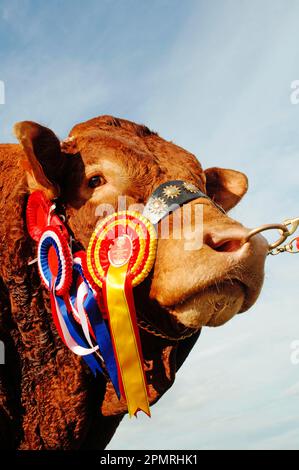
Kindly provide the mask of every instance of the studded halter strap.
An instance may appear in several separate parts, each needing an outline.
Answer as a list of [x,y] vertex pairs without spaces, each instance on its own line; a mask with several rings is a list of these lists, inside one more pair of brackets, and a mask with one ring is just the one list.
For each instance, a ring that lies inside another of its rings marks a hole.
[[144,208],[143,215],[151,221],[155,225],[172,212],[173,212],[181,206],[193,200],[201,198],[210,200],[221,212],[225,213],[222,207],[217,204],[206,194],[193,184],[182,180],[172,180],[161,184],[158,188],[156,188],[150,197]]

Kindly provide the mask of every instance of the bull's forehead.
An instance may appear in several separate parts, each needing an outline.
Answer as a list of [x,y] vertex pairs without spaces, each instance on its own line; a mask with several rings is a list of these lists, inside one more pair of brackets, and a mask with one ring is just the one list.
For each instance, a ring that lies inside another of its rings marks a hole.
[[162,181],[174,179],[179,179],[191,181],[204,189],[205,183],[205,175],[199,162],[194,155],[171,142],[165,140],[144,126],[128,121],[107,116],[102,116],[75,126],[70,133],[70,145],[80,152],[85,165],[106,165],[109,161],[113,164],[118,165],[128,172],[128,176],[137,177],[143,167],[143,172],[150,172],[154,178],[158,178]]

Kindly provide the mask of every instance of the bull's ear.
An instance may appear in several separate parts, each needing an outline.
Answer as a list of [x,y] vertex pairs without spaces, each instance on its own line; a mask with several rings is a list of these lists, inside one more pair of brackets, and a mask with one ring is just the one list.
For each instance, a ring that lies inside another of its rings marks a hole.
[[17,123],[14,127],[14,132],[23,148],[26,155],[26,161],[22,162],[27,173],[28,183],[30,191],[38,189],[42,189],[47,195],[51,199],[59,196],[65,162],[65,154],[61,153],[60,142],[53,132],[49,129],[36,123],[27,121]]
[[242,198],[247,191],[248,187],[248,180],[245,174],[234,170],[213,167],[205,170],[206,180],[206,188],[208,196],[227,211],[233,208]]

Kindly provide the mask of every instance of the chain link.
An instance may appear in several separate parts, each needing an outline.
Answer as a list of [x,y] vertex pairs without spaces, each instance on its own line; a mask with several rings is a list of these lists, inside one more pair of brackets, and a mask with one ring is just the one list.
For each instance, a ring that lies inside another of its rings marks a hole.
[[143,320],[138,320],[138,326],[142,329],[155,336],[172,341],[176,342],[181,341],[188,338],[192,336],[198,332],[200,328],[191,330],[191,332],[188,328],[184,331],[189,330],[188,333],[186,333],[178,337],[174,337],[167,335],[163,333],[156,327],[148,323]]

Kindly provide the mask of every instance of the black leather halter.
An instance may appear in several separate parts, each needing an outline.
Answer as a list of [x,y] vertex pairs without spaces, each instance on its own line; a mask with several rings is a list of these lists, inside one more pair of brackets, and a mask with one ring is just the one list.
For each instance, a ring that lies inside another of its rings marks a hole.
[[193,184],[182,180],[172,180],[161,184],[158,188],[156,188],[146,203],[143,214],[146,217],[155,225],[170,213],[174,211],[184,204],[196,199],[203,198],[210,200],[213,204],[215,206],[224,213],[223,208],[213,201],[208,195],[203,192]]

